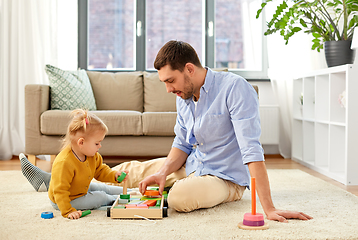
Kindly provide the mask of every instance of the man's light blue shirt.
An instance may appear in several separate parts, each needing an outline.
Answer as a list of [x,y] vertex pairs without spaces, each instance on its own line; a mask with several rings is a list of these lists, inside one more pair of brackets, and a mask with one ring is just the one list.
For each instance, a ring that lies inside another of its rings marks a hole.
[[186,174],[188,175],[195,171],[195,176],[208,175],[213,175],[223,179],[229,180],[242,186],[249,186],[250,181],[248,170],[246,164],[255,161],[264,161],[263,150],[259,140],[261,132],[259,113],[259,106],[257,94],[253,87],[243,78],[235,74],[226,72],[216,72],[207,68],[207,72],[204,85],[200,88],[200,96],[196,107],[192,98],[185,100],[178,96],[176,101],[177,111],[177,118],[174,130],[176,135],[172,147],[175,147],[187,153],[188,157],[186,163]]

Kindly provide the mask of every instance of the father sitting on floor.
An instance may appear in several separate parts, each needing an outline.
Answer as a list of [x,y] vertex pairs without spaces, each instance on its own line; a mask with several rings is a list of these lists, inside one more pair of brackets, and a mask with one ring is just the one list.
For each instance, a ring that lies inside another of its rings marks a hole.
[[166,84],[167,91],[177,95],[177,121],[175,127],[175,138],[170,152],[164,164],[157,173],[147,177],[139,183],[139,190],[143,193],[148,185],[157,183],[161,192],[163,190],[167,176],[185,166],[187,177],[176,182],[171,189],[168,198],[168,205],[178,211],[189,212],[201,208],[208,208],[222,203],[241,199],[245,188],[249,186],[249,179],[248,168],[252,177],[256,177],[257,192],[268,219],[285,222],[287,218],[312,219],[305,213],[278,210],[274,207],[271,197],[269,182],[264,160],[263,151],[259,138],[261,134],[257,93],[246,80],[235,74],[224,72],[214,72],[208,68],[203,68],[195,51],[188,43],[177,41],[169,41],[160,50],[153,65],[158,71],[159,79]]

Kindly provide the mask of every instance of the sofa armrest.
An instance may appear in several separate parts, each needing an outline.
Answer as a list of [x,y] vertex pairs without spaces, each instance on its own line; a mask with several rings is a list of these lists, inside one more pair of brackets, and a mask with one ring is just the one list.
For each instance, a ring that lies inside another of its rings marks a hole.
[[41,138],[40,125],[40,117],[42,113],[50,108],[50,89],[49,85],[39,84],[30,84],[25,86],[25,150],[27,154],[37,154],[41,152],[41,143],[40,136]]

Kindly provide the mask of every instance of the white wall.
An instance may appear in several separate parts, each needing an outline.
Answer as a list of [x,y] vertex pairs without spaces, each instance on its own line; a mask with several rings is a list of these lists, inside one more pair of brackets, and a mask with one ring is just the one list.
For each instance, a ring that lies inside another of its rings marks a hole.
[[266,81],[250,81],[250,84],[257,85],[259,90],[259,100],[260,106],[265,105],[273,106],[277,106],[277,101],[272,90],[271,83],[272,82]]

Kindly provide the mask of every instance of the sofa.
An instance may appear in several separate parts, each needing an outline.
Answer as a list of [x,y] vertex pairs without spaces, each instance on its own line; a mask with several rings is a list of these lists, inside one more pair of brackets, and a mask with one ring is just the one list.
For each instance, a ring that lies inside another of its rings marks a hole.
[[[105,156],[146,156],[151,157],[166,156],[169,152],[174,136],[174,127],[176,120],[176,95],[167,93],[164,83],[160,82],[157,73],[143,72],[120,72],[116,73],[87,71],[96,103],[97,109],[94,113],[103,120],[108,127],[109,131],[102,143],[101,154]],[[70,120],[69,110],[51,110],[50,101],[50,86],[41,84],[30,84],[25,86],[25,151],[32,163],[36,164],[36,155],[51,155],[52,161],[59,152],[61,145],[61,137],[66,134],[68,124]]]
[[[104,121],[109,130],[99,151],[102,156],[155,157],[165,156],[169,153],[174,137],[174,127],[176,120],[176,94],[167,93],[165,84],[160,81],[157,73],[136,71],[137,72],[105,72],[87,71],[97,108],[94,113]],[[36,155],[51,155],[51,161],[53,161],[61,146],[61,139],[66,133],[68,124],[70,120],[70,110],[51,110],[50,97],[50,86],[42,84],[30,84],[25,86],[25,152],[32,163],[36,165]]]

